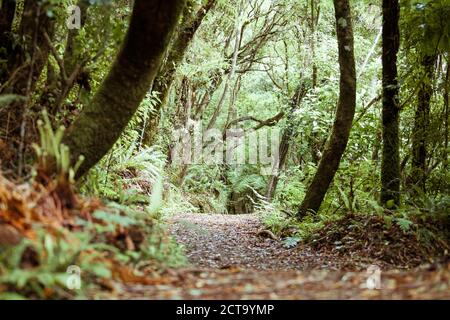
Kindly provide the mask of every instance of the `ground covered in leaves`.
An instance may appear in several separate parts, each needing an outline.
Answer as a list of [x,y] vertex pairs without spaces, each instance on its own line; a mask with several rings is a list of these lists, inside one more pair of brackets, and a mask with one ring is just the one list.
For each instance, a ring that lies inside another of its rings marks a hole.
[[172,233],[179,243],[183,244],[192,267],[187,269],[167,270],[153,285],[124,285],[121,297],[131,299],[450,299],[450,264],[443,262],[423,265],[409,270],[381,269],[381,277],[380,290],[372,290],[368,280],[374,271],[366,271],[370,265],[363,253],[343,254],[329,250],[321,250],[312,246],[298,246],[289,248],[281,241],[263,229],[256,215],[230,215],[180,214],[171,219],[170,224]]
[[[310,246],[294,247],[290,248],[273,234],[262,227],[259,217],[251,214],[243,215],[197,214],[180,214],[172,219],[171,230],[177,241],[186,247],[189,260],[194,266],[209,268],[224,269],[238,267],[253,270],[300,270],[323,269],[339,270],[348,268],[347,261],[340,259],[335,255],[319,252]],[[365,268],[366,264],[362,264],[360,268]]]

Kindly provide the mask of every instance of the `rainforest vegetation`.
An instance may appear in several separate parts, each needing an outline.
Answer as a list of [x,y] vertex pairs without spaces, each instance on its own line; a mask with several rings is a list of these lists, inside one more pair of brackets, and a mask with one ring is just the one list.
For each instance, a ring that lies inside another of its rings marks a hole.
[[450,298],[450,176],[449,147],[450,0],[4,0],[0,1],[0,299],[94,299],[98,298],[221,299],[399,298],[403,299]]

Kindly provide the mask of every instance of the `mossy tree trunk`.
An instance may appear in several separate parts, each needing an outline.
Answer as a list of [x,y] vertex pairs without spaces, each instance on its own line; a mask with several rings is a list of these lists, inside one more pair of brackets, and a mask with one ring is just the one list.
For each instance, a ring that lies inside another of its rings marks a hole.
[[77,177],[82,176],[100,160],[113,146],[136,111],[149,89],[161,64],[165,52],[176,24],[185,5],[185,0],[135,0],[130,26],[121,49],[108,75],[88,105],[84,109],[67,132],[63,141],[70,149],[73,162],[77,161],[80,155],[84,155],[85,159],[78,172]]
[[348,0],[334,0],[336,23],[337,37],[339,52],[340,78],[340,92],[336,116],[331,135],[324,151],[316,173],[311,184],[308,189],[299,211],[299,217],[301,220],[308,211],[317,212],[319,209],[329,187],[339,166],[340,161],[347,145],[351,129],[355,111],[356,99],[356,80],[352,18],[350,5]]
[[[76,84],[79,84],[79,91],[85,90],[90,91],[89,78],[89,74],[85,69],[87,62],[86,56],[88,56],[82,47],[82,43],[78,37],[85,25],[88,17],[88,10],[91,4],[88,0],[78,0],[76,5],[80,10],[80,28],[75,28],[68,30],[67,35],[65,48],[63,56],[59,64],[59,77],[47,77],[48,84],[44,90],[45,94],[42,94],[39,104],[46,107],[51,115],[56,115],[62,108],[67,97]],[[50,61],[46,67],[52,69]]]
[[308,92],[309,88],[305,83],[301,83],[297,88],[294,94],[290,101],[290,108],[287,117],[287,122],[286,127],[283,132],[279,148],[279,157],[275,174],[270,177],[266,193],[266,197],[268,201],[272,201],[273,197],[275,194],[279,180],[281,172],[287,161],[290,146],[291,142],[294,137],[294,127],[293,123],[294,113]]
[[175,38],[170,48],[165,62],[158,73],[152,87],[152,92],[158,92],[159,101],[157,101],[154,107],[154,113],[145,125],[144,132],[144,137],[143,141],[144,145],[150,146],[154,144],[159,125],[161,112],[167,103],[172,84],[174,80],[177,69],[182,62],[189,45],[194,37],[203,20],[207,14],[212,8],[217,0],[207,0],[206,4],[200,7],[196,13],[192,15],[194,1],[188,0],[187,4],[183,13],[183,20]]
[[448,61],[447,64],[446,69],[447,69],[445,78],[444,89],[444,144],[443,157],[444,161],[443,166],[444,164],[444,170],[448,170],[448,162],[449,156],[448,158],[449,137],[449,104],[450,98],[449,100],[450,82],[450,64]]
[[382,79],[383,87],[383,105],[382,109],[383,141],[382,155],[381,176],[381,192],[380,201],[382,205],[399,205],[400,201],[400,170],[399,147],[399,92],[397,66],[397,55],[399,48],[400,35],[399,34],[399,14],[400,10],[398,0],[383,0],[383,21],[382,44],[383,48],[382,57],[383,75]]
[[437,57],[428,55],[422,58],[422,67],[425,74],[424,79],[420,86],[418,97],[412,141],[412,168],[410,181],[415,188],[419,188],[422,192],[426,192],[427,164],[426,166],[427,154],[427,133],[429,129],[429,123],[430,105],[433,88],[432,84],[435,64]]
[[81,22],[80,29],[75,28],[68,31],[65,50],[63,59],[64,63],[65,72],[68,77],[75,71],[77,65],[82,59],[82,48],[80,48],[81,43],[77,39],[81,29],[85,26],[87,19],[87,15],[90,4],[89,0],[78,0],[77,5],[80,9],[80,13],[81,17],[80,22]]

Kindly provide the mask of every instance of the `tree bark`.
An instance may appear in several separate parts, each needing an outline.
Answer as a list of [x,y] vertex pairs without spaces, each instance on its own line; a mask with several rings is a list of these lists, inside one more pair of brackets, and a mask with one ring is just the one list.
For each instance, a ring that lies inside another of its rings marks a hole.
[[429,123],[430,105],[433,87],[432,86],[433,74],[435,62],[437,57],[428,55],[423,58],[422,63],[423,70],[425,73],[425,77],[418,93],[418,102],[415,116],[415,120],[412,141],[412,159],[411,182],[415,187],[419,188],[422,192],[426,192],[426,176],[427,170],[426,166],[427,154],[427,135]]
[[96,93],[88,106],[84,109],[66,134],[63,141],[70,148],[72,164],[76,162],[83,154],[85,159],[77,174],[77,178],[83,175],[99,161],[113,146],[136,111],[149,89],[161,64],[165,52],[178,20],[186,2],[185,0],[136,0],[134,3],[133,12],[128,32],[121,49],[108,75]]
[[444,123],[444,149],[443,153],[444,163],[444,169],[447,170],[448,166],[448,158],[449,136],[449,102],[450,80],[450,64],[448,61],[447,63],[446,70],[447,68],[444,87],[444,118],[445,116]]
[[339,52],[340,78],[340,93],[336,116],[331,135],[328,143],[325,149],[317,171],[302,203],[298,215],[301,220],[308,211],[316,212],[320,209],[321,204],[339,166],[340,161],[347,145],[351,129],[355,111],[356,101],[356,79],[354,49],[354,43],[351,10],[349,0],[334,0],[336,23],[337,37]]
[[399,103],[398,99],[399,91],[397,75],[397,55],[399,48],[400,35],[399,34],[399,13],[400,9],[398,0],[383,0],[383,27],[382,42],[383,50],[382,54],[383,76],[383,106],[382,108],[383,140],[381,174],[381,193],[380,200],[381,204],[385,206],[389,201],[393,201],[393,205],[400,205],[400,170],[399,147]]
[[167,103],[171,87],[175,77],[176,70],[182,62],[186,52],[190,44],[207,13],[212,9],[216,2],[216,0],[208,0],[206,4],[199,9],[193,18],[191,11],[192,11],[193,1],[190,0],[185,8],[183,15],[185,21],[182,25],[173,43],[170,48],[166,61],[159,72],[153,84],[152,91],[159,93],[159,100],[154,107],[154,114],[150,118],[144,129],[144,136],[143,143],[148,146],[150,146],[154,143],[160,119],[160,114]]
[[241,32],[242,28],[241,19],[242,9],[240,9],[237,14],[236,26],[235,31],[235,38],[233,54],[231,62],[230,71],[228,75],[223,89],[222,94],[216,107],[215,108],[206,128],[206,130],[212,129],[215,125],[222,109],[223,104],[227,95],[230,84],[235,74],[238,60],[239,53],[241,42]]

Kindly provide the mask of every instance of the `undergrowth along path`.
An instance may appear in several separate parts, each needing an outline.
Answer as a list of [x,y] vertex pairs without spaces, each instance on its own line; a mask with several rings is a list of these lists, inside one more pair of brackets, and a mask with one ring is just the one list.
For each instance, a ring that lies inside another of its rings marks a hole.
[[134,299],[450,299],[450,263],[438,268],[431,266],[407,271],[381,270],[380,289],[368,289],[368,274],[360,263],[341,257],[323,255],[306,246],[291,248],[285,247],[282,242],[263,236],[258,216],[254,215],[184,214],[179,214],[170,219],[169,223],[171,232],[180,244],[184,246],[189,260],[192,266],[184,269],[168,270],[153,285],[130,285],[125,288],[126,297]]

